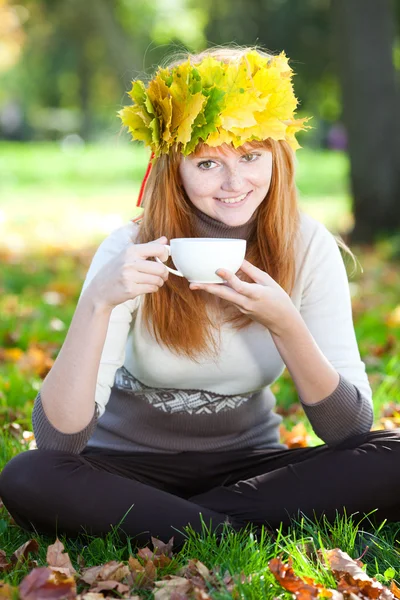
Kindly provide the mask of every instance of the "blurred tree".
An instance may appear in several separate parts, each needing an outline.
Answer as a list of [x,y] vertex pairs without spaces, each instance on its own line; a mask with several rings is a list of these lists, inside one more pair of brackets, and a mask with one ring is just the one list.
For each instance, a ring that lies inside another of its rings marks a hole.
[[340,74],[343,102],[343,115],[349,138],[349,149],[351,164],[351,181],[354,200],[355,227],[351,235],[356,242],[369,242],[379,235],[400,230],[400,123],[398,109],[400,102],[393,60],[394,30],[393,3],[389,0],[332,0],[331,7],[335,33],[339,76]]
[[[26,44],[18,64],[0,77],[0,108],[11,99],[21,105],[34,129],[42,136],[58,138],[66,133],[79,133],[83,139],[88,139],[100,131],[104,134],[116,134],[120,125],[115,113],[121,104],[127,101],[123,94],[130,88],[130,81],[136,76],[146,77],[146,72],[154,65],[159,64],[170,50],[190,48],[195,50],[204,47],[203,27],[206,20],[205,12],[195,7],[189,7],[187,0],[125,0],[24,0],[23,10],[27,17],[24,25]],[[18,0],[14,0],[12,16],[18,8]],[[0,8],[6,1],[0,0]],[[13,0],[6,0],[11,5]]]
[[291,66],[297,75],[294,81],[296,94],[300,102],[300,111],[315,116],[312,124],[315,128],[311,134],[307,134],[308,141],[313,136],[318,137],[318,120],[333,122],[339,118],[341,110],[338,83],[335,75],[329,39],[330,33],[329,0],[253,0],[247,3],[240,0],[203,0],[209,15],[209,19],[206,29],[206,36],[211,44],[223,44],[230,43],[242,45],[251,45],[258,44],[274,53],[284,50],[291,59]]

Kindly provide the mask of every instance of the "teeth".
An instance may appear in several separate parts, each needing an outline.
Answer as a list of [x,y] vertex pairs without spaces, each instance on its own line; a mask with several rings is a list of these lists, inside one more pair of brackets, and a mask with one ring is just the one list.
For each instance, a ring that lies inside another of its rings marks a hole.
[[231,204],[237,203],[243,200],[247,195],[247,193],[235,198],[224,199],[220,198],[219,200],[224,203]]

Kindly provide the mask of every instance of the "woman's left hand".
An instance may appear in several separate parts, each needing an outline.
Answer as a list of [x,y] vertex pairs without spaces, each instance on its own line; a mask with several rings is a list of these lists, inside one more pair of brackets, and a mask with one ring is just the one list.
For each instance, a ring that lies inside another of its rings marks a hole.
[[221,268],[215,273],[225,280],[227,284],[190,284],[190,289],[195,290],[200,289],[219,297],[233,304],[244,314],[269,329],[271,333],[279,336],[290,327],[290,319],[297,311],[289,296],[277,282],[265,272],[245,260],[239,270],[253,279],[254,283],[249,283],[241,280],[232,272]]

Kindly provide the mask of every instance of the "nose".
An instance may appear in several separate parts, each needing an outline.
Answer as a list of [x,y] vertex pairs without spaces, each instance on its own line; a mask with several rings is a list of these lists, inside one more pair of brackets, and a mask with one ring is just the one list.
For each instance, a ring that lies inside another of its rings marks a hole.
[[221,187],[225,191],[239,192],[242,191],[244,179],[236,168],[227,170],[225,179]]

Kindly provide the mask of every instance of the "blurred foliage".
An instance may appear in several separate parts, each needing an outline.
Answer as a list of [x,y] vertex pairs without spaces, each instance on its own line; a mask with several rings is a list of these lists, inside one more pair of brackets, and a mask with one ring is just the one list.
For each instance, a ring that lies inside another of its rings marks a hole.
[[[339,119],[341,114],[339,87],[333,64],[332,37],[328,0],[254,0],[246,3],[241,0],[204,0],[201,4],[194,0],[103,0],[27,0],[0,0],[0,33],[2,40],[0,55],[0,133],[2,128],[4,137],[22,139],[58,139],[66,134],[75,133],[86,139],[102,136],[107,137],[118,133],[119,123],[115,116],[116,111],[127,99],[124,93],[129,87],[132,77],[151,75],[156,65],[165,63],[166,57],[181,50],[199,51],[209,45],[232,43],[247,45],[259,44],[274,52],[285,50],[296,73],[295,89],[300,101],[300,113],[314,115],[314,130],[307,138],[316,145],[324,142],[329,124]],[[400,20],[397,1],[394,16]],[[394,55],[398,54],[399,42],[395,43]]]

